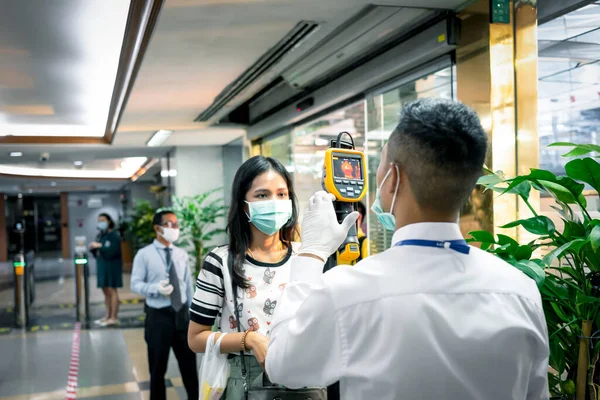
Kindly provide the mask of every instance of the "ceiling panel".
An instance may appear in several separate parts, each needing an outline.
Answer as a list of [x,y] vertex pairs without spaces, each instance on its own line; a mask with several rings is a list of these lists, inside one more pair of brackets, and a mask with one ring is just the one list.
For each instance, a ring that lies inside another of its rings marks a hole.
[[129,9],[129,0],[61,0],[45,1],[23,0],[18,1],[0,0],[0,95],[0,136],[75,136],[100,137],[104,135]]
[[[300,21],[317,21],[320,27],[310,40],[315,43],[337,29],[372,1],[362,0],[299,0],[166,0],[157,26],[120,125],[119,135],[127,135],[131,132],[154,131],[161,129],[184,130],[199,130],[204,126],[193,122],[197,115],[211,104],[217,95],[282,38]],[[465,2],[462,0],[399,0],[395,1],[377,1],[378,5],[454,9]],[[311,52],[311,48],[295,50],[298,57]]]

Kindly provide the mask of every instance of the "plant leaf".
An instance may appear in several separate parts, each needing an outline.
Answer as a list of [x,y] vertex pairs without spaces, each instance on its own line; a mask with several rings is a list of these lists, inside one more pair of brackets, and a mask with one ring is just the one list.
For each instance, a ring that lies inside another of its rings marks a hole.
[[527,219],[515,221],[500,227],[504,229],[512,228],[518,226],[523,226],[524,229],[531,233],[539,235],[549,235],[553,233],[556,229],[554,224],[550,218],[543,216],[538,216]]
[[552,251],[546,255],[543,259],[543,264],[551,265],[554,260],[558,257],[562,256],[563,253],[568,250],[575,249],[576,251],[585,245],[588,241],[584,239],[575,239],[575,240],[568,242]]
[[592,230],[590,233],[589,238],[592,248],[594,252],[597,252],[600,247],[600,225],[596,225]]
[[568,176],[574,179],[587,183],[598,192],[600,192],[600,163],[588,157],[583,159],[576,159],[566,163],[565,170]]
[[467,234],[472,237],[466,240],[469,242],[473,242],[490,243],[494,244],[497,242],[496,241],[493,235],[489,232],[484,230],[479,230],[481,231],[472,231]]
[[600,145],[590,144],[577,144],[569,142],[557,142],[552,144],[547,147],[574,147],[571,151],[563,155],[563,157],[568,157],[579,156],[587,154],[591,152],[596,152],[600,153]]
[[533,251],[533,250],[530,246],[526,245],[521,245],[517,250],[514,255],[515,259],[519,261],[522,260],[529,260],[532,255]]
[[528,260],[523,260],[516,262],[513,266],[521,271],[536,282],[537,286],[540,287],[544,284],[545,276],[545,272],[540,266],[533,262]]

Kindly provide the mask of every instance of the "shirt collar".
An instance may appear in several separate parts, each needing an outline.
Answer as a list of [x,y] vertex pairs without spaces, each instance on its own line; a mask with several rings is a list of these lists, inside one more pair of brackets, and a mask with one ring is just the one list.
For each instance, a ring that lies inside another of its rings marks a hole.
[[[156,239],[153,241],[153,245],[158,248],[160,249],[164,249],[167,248],[167,246],[166,246],[160,242]],[[174,247],[174,245],[172,243],[168,246],[168,248],[173,249]]]
[[394,234],[392,240],[392,246],[403,240],[425,240],[444,241],[459,240],[464,239],[459,227],[456,223],[418,223],[405,226],[397,230]]

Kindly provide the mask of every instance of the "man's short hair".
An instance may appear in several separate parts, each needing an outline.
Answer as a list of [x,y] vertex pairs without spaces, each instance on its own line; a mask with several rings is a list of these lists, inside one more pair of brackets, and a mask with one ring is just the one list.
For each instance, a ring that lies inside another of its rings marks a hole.
[[172,211],[168,210],[164,210],[156,212],[153,218],[153,225],[162,225],[163,216],[166,215],[174,215],[176,214]]
[[487,135],[474,111],[461,103],[444,99],[421,99],[408,104],[402,109],[398,126],[392,133],[388,142],[387,161],[396,163],[408,175],[412,190],[420,207],[437,210],[443,212],[457,212],[467,200],[483,170],[487,149]]

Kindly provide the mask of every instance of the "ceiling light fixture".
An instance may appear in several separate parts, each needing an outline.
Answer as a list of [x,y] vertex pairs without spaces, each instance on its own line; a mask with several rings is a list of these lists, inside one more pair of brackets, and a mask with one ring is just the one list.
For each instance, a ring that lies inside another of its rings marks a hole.
[[11,152],[9,153],[10,157],[19,157],[23,156],[23,153],[22,152],[14,151],[16,152]]
[[73,164],[75,167],[79,167],[83,166],[83,161],[74,161]]
[[170,137],[173,133],[173,131],[167,130],[160,130],[156,132],[155,132],[153,136],[145,143],[149,147],[159,147],[163,145]]
[[82,169],[83,161],[77,161],[72,164],[80,166],[76,168],[50,168],[46,167],[42,168],[37,168],[0,164],[0,174],[20,176],[46,177],[51,178],[110,179],[130,179],[147,160],[147,157],[133,157],[131,158],[126,158],[123,167],[116,169],[107,170],[90,168]]

